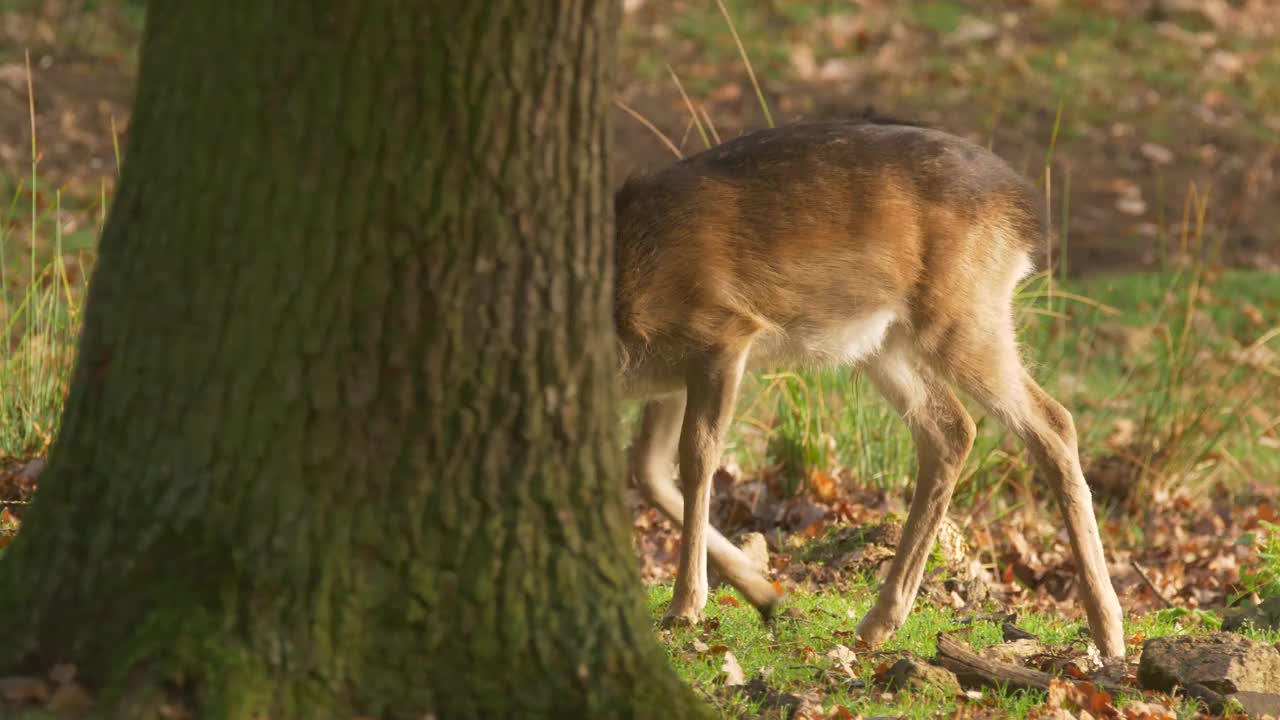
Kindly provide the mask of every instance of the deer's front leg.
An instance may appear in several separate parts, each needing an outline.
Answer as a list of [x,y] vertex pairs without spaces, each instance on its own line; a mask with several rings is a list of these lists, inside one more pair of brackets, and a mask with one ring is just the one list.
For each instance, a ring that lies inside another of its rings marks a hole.
[[876,602],[857,628],[859,637],[873,646],[883,643],[902,625],[911,609],[941,523],[946,513],[960,471],[971,449],[976,431],[972,420],[955,394],[936,374],[921,366],[908,353],[892,347],[868,367],[868,374],[876,386],[905,419],[912,433],[917,452],[918,468],[915,492],[900,542]]
[[687,372],[687,400],[679,444],[679,469],[683,502],[682,542],[673,598],[664,623],[696,623],[700,621],[708,598],[707,557],[711,479],[720,458],[724,434],[731,420],[738,387],[742,378],[747,352],[745,348],[736,352],[723,352],[691,360]]

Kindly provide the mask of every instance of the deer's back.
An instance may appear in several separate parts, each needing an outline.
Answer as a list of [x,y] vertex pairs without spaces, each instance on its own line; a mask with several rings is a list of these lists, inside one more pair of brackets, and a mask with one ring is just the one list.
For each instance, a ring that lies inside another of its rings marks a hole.
[[792,125],[745,135],[646,176],[629,180],[617,194],[616,319],[620,341],[629,355],[673,358],[688,351],[754,338],[760,361],[851,361],[892,322],[910,323],[918,333],[989,303],[1000,303],[1013,288],[1008,276],[1026,272],[1030,247],[1042,237],[1041,203],[1031,185],[995,155],[959,137],[916,126],[867,122],[823,122]]

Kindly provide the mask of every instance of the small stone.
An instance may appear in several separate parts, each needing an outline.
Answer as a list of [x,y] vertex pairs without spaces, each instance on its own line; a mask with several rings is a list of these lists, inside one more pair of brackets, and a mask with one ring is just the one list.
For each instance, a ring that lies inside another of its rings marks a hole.
[[1254,641],[1239,635],[1222,632],[1204,636],[1192,637],[1187,636],[1156,638],[1145,642],[1138,671],[1139,685],[1145,689],[1169,692],[1176,686],[1186,687],[1197,684],[1222,695],[1244,692],[1269,692],[1280,687],[1280,650],[1271,645]]

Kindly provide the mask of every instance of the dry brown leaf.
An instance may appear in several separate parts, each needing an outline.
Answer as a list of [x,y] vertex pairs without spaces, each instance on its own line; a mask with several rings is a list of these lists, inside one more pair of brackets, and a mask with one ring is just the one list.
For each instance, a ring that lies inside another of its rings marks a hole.
[[730,649],[724,652],[724,662],[720,669],[725,675],[725,686],[741,686],[746,684],[745,674],[735,655]]
[[1149,142],[1145,142],[1140,145],[1140,153],[1149,160],[1158,165],[1167,165],[1173,162],[1175,158],[1174,153],[1164,146]]
[[737,83],[727,83],[717,88],[710,93],[708,97],[711,102],[719,104],[726,104],[738,101],[742,95],[742,87]]
[[827,720],[854,720],[855,716],[847,707],[836,704],[827,715]]
[[835,644],[824,656],[831,660],[834,666],[838,668],[845,674],[851,678],[855,676],[853,665],[856,661],[856,655],[853,650],[842,644]]

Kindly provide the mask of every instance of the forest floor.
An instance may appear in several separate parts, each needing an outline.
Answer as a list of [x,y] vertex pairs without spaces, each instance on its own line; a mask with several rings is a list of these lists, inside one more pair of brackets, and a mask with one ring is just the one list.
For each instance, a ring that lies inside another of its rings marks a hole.
[[[1232,607],[1280,594],[1280,406],[1280,16],[1266,0],[1136,3],[1115,0],[924,0],[727,0],[726,5],[775,121],[874,110],[933,122],[989,146],[1042,186],[1047,173],[1060,245],[1052,250],[1053,269],[1022,286],[1018,302],[1024,346],[1039,378],[1075,415],[1113,577],[1127,615],[1128,665],[1105,669],[1129,688],[1146,639],[1211,632]],[[1083,681],[1091,672],[1067,541],[1045,489],[1017,442],[977,412],[980,434],[949,517],[967,543],[949,557],[940,552],[908,625],[884,648],[873,652],[854,643],[851,631],[872,600],[893,543],[867,542],[864,529],[902,521],[910,496],[915,457],[906,430],[856,374],[778,372],[748,378],[715,494],[714,523],[729,536],[759,531],[768,547],[770,574],[788,591],[789,614],[766,626],[733,590],[715,590],[708,623],[697,629],[663,630],[656,624],[667,600],[678,537],[656,513],[636,501],[635,537],[657,630],[679,672],[726,717],[991,716],[1189,717],[1206,708],[1184,698],[1103,697],[1068,684],[1047,691],[893,686],[891,667],[903,657],[932,658],[941,631],[985,652],[1011,657],[1001,643],[1021,629],[1036,637],[1015,662]],[[0,0],[0,370],[0,549],[17,532],[57,426],[99,227],[115,185],[117,159],[127,144],[141,14],[131,2]],[[627,0],[616,98],[648,121],[614,108],[613,182],[672,159],[659,133],[688,154],[703,144],[668,66],[721,139],[768,124],[740,50],[715,0]],[[1280,634],[1263,628],[1249,637],[1274,645]]]

